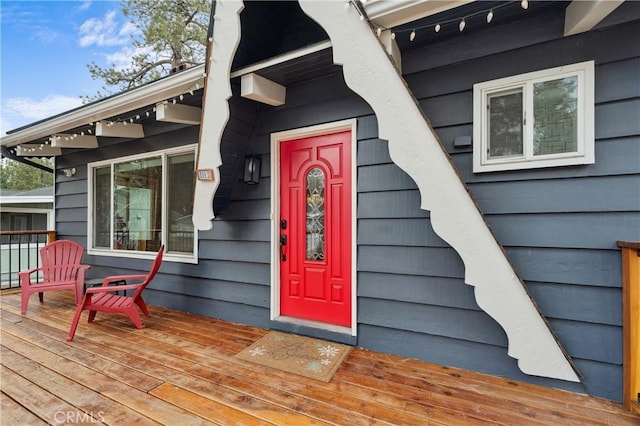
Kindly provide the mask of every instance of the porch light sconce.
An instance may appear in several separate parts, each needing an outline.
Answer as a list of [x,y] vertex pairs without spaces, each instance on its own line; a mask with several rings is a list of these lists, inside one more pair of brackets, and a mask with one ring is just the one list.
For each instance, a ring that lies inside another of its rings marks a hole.
[[251,155],[253,156],[247,156],[245,157],[243,177],[243,181],[245,184],[254,185],[259,183],[261,168],[261,161],[260,157]]
[[75,175],[76,173],[76,168],[72,167],[74,168],[68,168],[62,169],[62,173],[67,177],[71,177]]

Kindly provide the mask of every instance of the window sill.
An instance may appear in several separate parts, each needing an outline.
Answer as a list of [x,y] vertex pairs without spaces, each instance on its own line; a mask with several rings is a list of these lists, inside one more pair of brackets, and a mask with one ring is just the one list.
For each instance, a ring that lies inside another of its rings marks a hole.
[[[100,256],[117,257],[134,259],[149,260],[155,260],[156,252],[121,251],[93,249],[87,249],[87,255]],[[181,263],[198,264],[198,260],[196,256],[188,254],[173,253],[165,251],[162,261]]]
[[501,162],[498,161],[486,164],[481,164],[476,160],[473,166],[473,173],[478,173],[502,171],[523,170],[543,168],[569,166],[594,164],[595,160],[592,156],[588,156],[580,155],[580,156],[556,158],[554,159],[528,159],[512,160]]

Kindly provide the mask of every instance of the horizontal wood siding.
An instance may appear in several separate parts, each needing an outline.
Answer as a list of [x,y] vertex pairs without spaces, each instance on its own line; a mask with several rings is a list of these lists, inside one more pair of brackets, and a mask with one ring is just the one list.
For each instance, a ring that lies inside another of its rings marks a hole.
[[[219,220],[212,231],[200,232],[198,264],[187,264],[165,261],[159,274],[147,290],[146,302],[192,312],[262,326],[268,326],[269,290],[268,232],[260,241],[253,241],[255,227],[251,221]],[[200,129],[196,126],[168,125],[164,123],[150,121],[144,125],[146,137],[141,140],[131,140],[99,138],[100,148],[89,150],[66,150],[56,163],[58,169],[75,167],[78,172],[68,179],[60,173],[56,173],[56,228],[59,238],[69,238],[87,246],[87,163],[197,143]],[[231,101],[231,117],[224,134],[221,149],[224,164],[221,168],[222,181],[214,201],[216,212],[222,218],[233,215],[233,209],[228,209],[231,193],[240,176],[245,150],[256,116],[254,103],[236,96]],[[117,257],[85,255],[85,262],[91,264],[90,277],[100,277],[117,274],[139,273],[148,270],[151,261]],[[269,219],[266,211],[262,219]]]
[[[212,231],[200,232],[198,265],[165,262],[158,278],[148,289],[149,303],[268,328],[270,301],[270,133],[357,117],[357,218],[358,346],[598,396],[619,401],[621,397],[621,332],[620,253],[615,240],[640,240],[640,120],[639,50],[640,28],[636,22],[562,38],[563,17],[555,13],[488,29],[402,54],[406,80],[496,236],[536,302],[583,377],[583,385],[525,375],[517,368],[517,361],[508,356],[505,332],[475,303],[474,288],[463,283],[464,266],[457,253],[431,230],[428,211],[420,210],[420,195],[414,182],[390,160],[387,142],[378,138],[377,121],[367,103],[347,89],[340,72],[287,87],[287,103],[276,108],[232,98],[233,112],[222,145],[225,173],[215,202],[217,215]],[[596,161],[595,165],[494,173],[472,174],[471,147],[453,147],[454,137],[473,135],[472,84],[482,81],[592,59],[596,61]],[[86,244],[86,162],[195,142],[198,128],[187,128],[133,142],[112,143],[97,150],[66,152],[56,167],[77,167],[78,173],[70,179],[57,174],[56,192],[57,226],[60,238],[68,237]],[[94,276],[146,269],[149,262],[94,256],[90,260]],[[263,159],[260,185],[246,186],[239,180],[244,154],[257,154]]]
[[[585,392],[605,398],[621,401],[621,364],[622,360],[620,252],[615,243],[622,238],[640,238],[640,82],[640,48],[629,40],[640,38],[640,27],[637,22],[563,38],[556,17],[548,16],[544,24],[536,18],[484,31],[472,41],[462,38],[404,53],[403,64],[408,84],[456,165],[488,223],[560,341],[573,359],[583,379]],[[595,114],[596,160],[594,165],[507,172],[472,174],[472,147],[455,147],[453,142],[456,136],[473,136],[472,85],[479,82],[585,60],[596,60]],[[382,161],[384,155],[362,154],[368,165],[362,174],[368,177],[380,172],[385,182],[378,186],[394,195],[411,193],[412,182],[407,178],[397,178],[392,164]],[[405,261],[414,262],[421,256],[412,252],[416,242],[428,240],[428,232],[421,239],[397,231],[397,238],[407,247],[404,259],[391,266],[388,260],[380,268],[391,274]],[[516,378],[520,373],[508,369],[509,362],[497,351],[481,370]],[[395,319],[386,325],[367,321],[368,326],[389,326],[394,330],[418,330],[402,325]],[[439,269],[425,265],[414,265],[411,274],[432,274]],[[378,229],[389,239],[385,226],[368,218],[364,228]],[[472,369],[474,355],[458,361],[457,365]],[[375,190],[375,183],[359,182],[359,188],[368,192]],[[538,383],[564,387],[565,383],[529,378]],[[401,213],[403,226],[412,228],[416,225]],[[466,323],[471,330],[479,324],[469,316]],[[480,344],[482,332],[466,339]],[[403,341],[394,339],[384,344],[388,348]],[[413,356],[423,356],[417,348],[412,348]],[[456,333],[456,326],[452,325],[450,338]],[[375,198],[369,196],[364,202],[373,203]],[[395,250],[388,242],[384,250]],[[375,327],[371,332],[373,341],[377,332]],[[446,62],[453,57],[459,59],[454,63]],[[366,264],[373,268],[377,262],[371,261]],[[450,362],[443,353],[441,362]],[[379,261],[384,255],[374,252]],[[365,295],[379,297],[380,292]],[[368,206],[366,215],[374,214]]]

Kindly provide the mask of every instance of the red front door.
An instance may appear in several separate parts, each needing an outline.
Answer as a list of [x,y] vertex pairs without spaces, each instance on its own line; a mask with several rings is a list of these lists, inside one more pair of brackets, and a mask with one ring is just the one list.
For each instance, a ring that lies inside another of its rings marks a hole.
[[351,327],[351,249],[352,245],[351,214],[351,131],[335,133],[282,142],[280,162],[280,245],[280,315]]

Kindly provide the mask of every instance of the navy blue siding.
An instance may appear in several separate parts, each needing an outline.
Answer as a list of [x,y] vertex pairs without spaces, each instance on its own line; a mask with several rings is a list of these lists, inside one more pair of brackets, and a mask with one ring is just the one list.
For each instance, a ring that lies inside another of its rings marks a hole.
[[[584,390],[591,394],[616,400],[621,400],[621,278],[620,253],[615,244],[617,240],[638,240],[640,236],[640,91],[640,48],[627,40],[640,38],[639,26],[635,23],[560,39],[554,19],[548,19],[544,37],[538,33],[529,41],[515,28],[490,29],[480,38],[501,34],[501,38],[485,45],[482,57],[464,47],[465,38],[448,42],[450,50],[460,57],[460,63],[450,65],[439,61],[445,50],[432,46],[404,54],[404,66],[412,72],[406,76],[410,86],[459,170],[500,243],[504,245],[510,260],[584,378]],[[455,136],[472,136],[472,85],[478,82],[585,60],[596,60],[595,122],[596,161],[594,165],[496,173],[472,174],[472,147],[455,148],[453,142]],[[396,180],[394,184],[384,183],[389,189],[408,191],[406,180]],[[489,372],[498,374],[504,363],[499,357],[494,361],[500,363]],[[519,49],[503,49],[506,44],[518,45]],[[469,368],[471,360],[465,360],[459,365]],[[536,20],[518,23],[526,28]],[[534,379],[543,385],[548,381]],[[385,170],[385,177],[394,172]],[[508,376],[517,377],[514,371]]]
[[[476,305],[473,287],[464,284],[464,266],[457,253],[432,231],[428,212],[420,209],[420,196],[414,182],[390,160],[386,141],[378,139],[376,119],[368,105],[348,89],[339,73],[288,87],[286,104],[279,107],[261,106],[232,98],[233,112],[222,146],[225,163],[221,193],[216,196],[217,217],[212,230],[201,233],[198,265],[165,262],[148,295],[149,302],[204,315],[269,328],[270,282],[270,133],[350,118],[358,118],[357,191],[358,346],[581,392],[615,400],[621,400],[621,290],[620,254],[615,240],[640,240],[640,58],[640,46],[629,41],[640,39],[638,21],[563,39],[563,17],[556,13],[527,19],[403,53],[405,78],[512,263],[584,379],[583,385],[521,374],[514,359],[508,357],[505,332]],[[453,147],[455,136],[472,136],[472,85],[478,82],[585,60],[596,60],[596,161],[595,165],[494,173],[472,174],[472,147]],[[102,141],[100,150],[65,152],[57,167],[77,167],[78,173],[72,178],[57,176],[57,228],[60,235],[86,244],[86,162],[196,142],[197,126],[157,134],[142,141]],[[146,269],[150,263],[123,258],[93,257],[91,274],[122,273]],[[238,180],[244,154],[258,154],[263,158],[261,184],[247,187]]]

